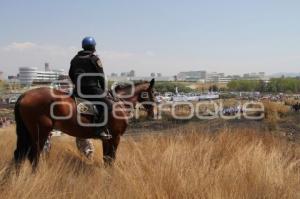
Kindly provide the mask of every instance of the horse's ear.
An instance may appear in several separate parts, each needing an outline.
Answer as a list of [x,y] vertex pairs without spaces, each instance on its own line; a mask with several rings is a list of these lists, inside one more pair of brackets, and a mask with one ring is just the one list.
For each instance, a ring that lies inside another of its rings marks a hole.
[[149,88],[153,88],[153,87],[155,83],[155,79],[154,78],[150,81],[150,85]]

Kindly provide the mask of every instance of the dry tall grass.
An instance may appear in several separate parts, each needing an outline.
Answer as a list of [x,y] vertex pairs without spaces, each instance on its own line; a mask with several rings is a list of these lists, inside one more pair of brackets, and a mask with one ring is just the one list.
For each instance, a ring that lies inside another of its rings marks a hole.
[[290,98],[286,98],[288,99],[284,100],[284,104],[288,106],[291,106],[297,104],[295,103],[300,103],[300,100],[298,99]]
[[291,109],[287,106],[281,103],[275,102],[266,101],[264,102],[263,102],[265,110],[265,115],[266,121],[270,130],[275,130],[279,121],[282,117],[286,116],[290,110]]
[[[101,144],[96,144],[96,156],[94,161],[90,162],[81,158],[75,148],[73,140],[68,137],[56,138],[50,156],[41,162],[37,173],[32,175],[28,164],[24,166],[19,176],[13,175],[8,179],[0,180],[0,196],[7,198],[300,198],[300,145],[288,142],[281,138],[262,132],[253,132],[248,129],[226,130],[213,134],[202,132],[195,126],[187,126],[183,128],[175,130],[177,134],[161,136],[157,135],[138,137],[134,139],[129,137],[123,138],[118,153],[118,157],[113,168],[103,168],[101,160]],[[0,132],[0,179],[3,178],[5,169],[8,165],[13,151],[15,139],[13,129]]]

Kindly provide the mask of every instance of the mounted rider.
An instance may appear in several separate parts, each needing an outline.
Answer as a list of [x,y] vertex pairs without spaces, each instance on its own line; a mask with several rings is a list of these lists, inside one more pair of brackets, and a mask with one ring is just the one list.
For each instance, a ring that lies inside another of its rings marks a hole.
[[[91,101],[98,102],[104,102],[107,106],[108,112],[112,110],[112,105],[110,101],[104,96],[100,98],[97,96],[105,94],[105,80],[103,67],[100,58],[94,54],[96,51],[96,40],[92,37],[85,37],[82,41],[82,46],[83,50],[79,51],[75,57],[71,60],[71,64],[69,72],[69,76],[75,86],[75,94],[81,98]],[[105,127],[97,127],[96,136],[103,140],[110,139],[111,136]],[[99,115],[103,112],[103,106],[99,105],[96,105]],[[93,95],[96,97],[89,97],[81,96],[78,92],[79,88],[83,95]],[[80,82],[78,82],[78,77],[83,74],[86,74],[86,76],[82,76]],[[100,122],[100,116],[97,116],[98,122]]]

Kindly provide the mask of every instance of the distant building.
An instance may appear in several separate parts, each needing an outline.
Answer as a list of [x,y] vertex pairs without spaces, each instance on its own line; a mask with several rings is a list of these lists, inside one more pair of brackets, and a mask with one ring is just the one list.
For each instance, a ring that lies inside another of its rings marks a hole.
[[49,63],[45,63],[45,71],[51,71]]
[[18,78],[20,82],[21,85],[26,86],[30,86],[33,84],[49,84],[56,80],[59,80],[60,76],[63,75],[64,75],[64,70],[50,70],[50,68],[48,64],[45,64],[45,71],[41,71],[37,69],[39,68],[33,67],[20,67],[19,70]]
[[182,72],[178,73],[177,78],[178,80],[187,81],[198,81],[205,80],[207,77],[207,72],[205,71],[188,71],[186,72]]
[[239,80],[243,78],[239,75],[230,75],[229,78],[230,76],[232,80]]
[[174,77],[172,76],[158,76],[154,77],[150,76],[136,76],[132,77],[126,76],[108,76],[107,79],[111,81],[120,81],[118,82],[127,81],[149,81],[153,78],[155,78],[156,81],[174,81]]
[[257,73],[247,73],[243,75],[242,79],[245,80],[258,80],[269,81],[269,77],[266,76],[264,72],[261,72]]
[[225,74],[224,73],[210,72],[210,73],[206,71],[188,71],[186,72],[182,72],[178,73],[177,78],[178,76],[178,80],[185,81],[195,81],[205,83],[223,83],[225,84],[231,81],[233,77],[229,76],[225,76]]
[[18,76],[9,75],[8,78],[8,80],[18,80]]
[[118,74],[116,73],[111,73],[111,75],[109,76],[114,77],[118,77]]
[[213,73],[208,73],[207,77],[205,82],[208,83],[217,83],[226,84],[233,80],[232,76],[225,76],[225,74],[223,73],[211,72]]
[[[130,72],[121,72],[120,75],[122,77],[135,77],[135,71],[133,70],[128,71]],[[117,73],[113,73],[112,72],[111,77],[116,77],[119,75]]]
[[135,72],[136,71],[132,70],[126,75],[129,77],[135,77]]
[[230,76],[225,76],[227,77],[219,77],[218,82],[216,83],[225,84],[226,84],[233,80]]
[[213,73],[208,73],[206,78],[206,82],[209,82],[218,83],[219,79],[222,77],[224,77],[224,73],[211,72]]
[[200,71],[188,71],[186,72],[179,72],[177,76],[178,80],[185,81],[194,81],[206,83],[219,83],[226,84],[233,80],[262,80],[266,82],[268,82],[270,78],[266,76],[264,72],[254,73],[248,73],[243,75],[242,77],[238,75],[226,75],[223,73],[212,72]]

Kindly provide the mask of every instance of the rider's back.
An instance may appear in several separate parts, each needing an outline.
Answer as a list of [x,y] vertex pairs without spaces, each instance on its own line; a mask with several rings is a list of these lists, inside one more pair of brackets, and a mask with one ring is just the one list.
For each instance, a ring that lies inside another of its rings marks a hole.
[[[103,88],[104,82],[104,78],[100,76],[103,74],[103,68],[99,66],[100,60],[96,55],[94,55],[92,51],[88,51],[84,50],[83,51],[79,51],[77,55],[71,60],[71,66],[69,71],[69,75],[74,85],[82,87],[99,87]],[[81,78],[80,85],[76,85],[78,84],[78,78],[80,74],[85,74],[85,76]]]

